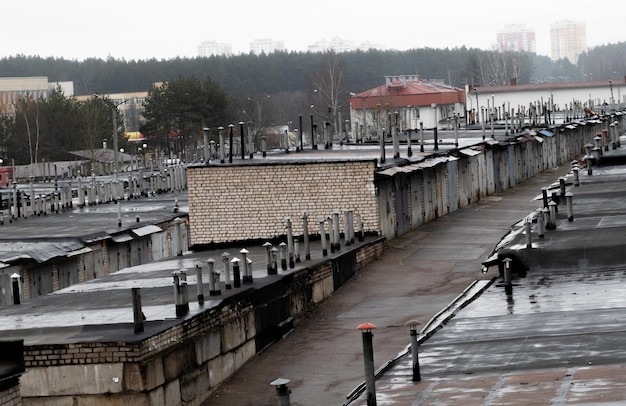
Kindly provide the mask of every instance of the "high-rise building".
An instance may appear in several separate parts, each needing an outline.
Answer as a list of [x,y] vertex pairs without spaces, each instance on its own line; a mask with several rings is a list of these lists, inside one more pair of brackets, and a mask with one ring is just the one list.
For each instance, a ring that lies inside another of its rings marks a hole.
[[522,52],[522,51],[534,53],[536,52],[536,48],[535,31],[524,25],[518,24],[510,24],[512,25],[507,25],[501,30],[497,31],[497,49],[500,51],[509,51]]
[[347,52],[355,50],[356,48],[354,41],[348,40],[338,37],[334,37],[330,40],[322,39],[306,47],[309,52],[325,52],[331,50],[335,52]]
[[215,41],[206,41],[198,46],[198,56],[202,57],[217,56],[223,55],[224,56],[228,56],[232,55],[232,45],[225,43],[219,43]]
[[555,61],[559,59],[567,58],[571,63],[576,64],[579,55],[587,50],[586,39],[586,23],[564,20],[550,25],[551,51],[551,59]]
[[311,44],[307,46],[307,51],[317,53],[331,51],[339,53],[344,52],[349,52],[359,50],[366,51],[373,49],[383,50],[387,48],[381,44],[373,43],[369,41],[365,41],[357,44],[355,41],[335,36],[329,40],[323,39]]
[[265,38],[261,39],[255,39],[250,42],[250,52],[257,55],[263,53],[267,54],[272,53],[278,51],[285,51],[285,46],[284,41],[271,39],[272,38]]

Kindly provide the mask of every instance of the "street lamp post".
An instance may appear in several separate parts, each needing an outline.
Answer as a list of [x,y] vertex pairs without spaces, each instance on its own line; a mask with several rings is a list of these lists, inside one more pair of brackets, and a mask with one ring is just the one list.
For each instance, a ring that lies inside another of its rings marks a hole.
[[244,160],[245,158],[245,149],[244,144],[245,146],[244,139],[244,122],[242,121],[239,122],[240,132],[240,141],[241,155],[241,159]]
[[492,110],[490,110],[490,116],[491,130],[491,134],[492,138],[495,138],[494,119],[495,119],[494,114],[495,116],[495,99],[494,95],[491,96],[492,100]]
[[248,138],[249,158],[253,160],[255,150],[254,145],[254,140],[253,133],[251,129],[251,126],[252,122],[248,120],[247,124]]
[[473,89],[475,94],[476,100],[476,110],[475,110],[478,120],[479,124],[480,122],[480,107],[478,97],[477,89],[474,87]]
[[[315,141],[315,132],[314,115],[312,111],[310,115],[311,133],[311,141],[312,149],[315,150],[317,149],[317,145]],[[311,109],[313,109],[313,107],[315,106],[311,105]]]
[[362,144],[365,136],[365,132],[367,131],[367,117],[366,104],[366,100],[364,96],[362,99],[363,123],[361,129],[361,134],[360,141]]
[[399,113],[398,111],[394,111],[394,115],[395,121],[393,128],[392,135],[394,154],[394,158],[399,158],[400,156],[399,143]]
[[[113,129],[112,133],[113,139],[114,163],[114,176],[117,180],[117,175],[119,171],[118,154],[118,142],[117,123],[117,119],[118,107],[131,100],[135,100],[135,98],[131,98],[129,99],[124,99],[118,103],[113,105],[115,106],[112,109],[112,119]],[[93,97],[105,100],[102,95],[95,93],[94,92]]]
[[300,147],[295,150],[298,152],[304,148],[303,139],[303,119],[302,114],[299,114],[299,132],[298,137],[299,135],[298,147]]
[[113,129],[112,134],[113,140],[114,162],[114,178],[117,180],[119,170],[118,155],[118,145],[117,122],[117,104],[112,110],[112,119]]
[[432,102],[431,107],[433,108],[434,112],[435,122],[433,130],[434,146],[434,150],[439,150],[438,141],[438,127],[437,108],[437,104]]

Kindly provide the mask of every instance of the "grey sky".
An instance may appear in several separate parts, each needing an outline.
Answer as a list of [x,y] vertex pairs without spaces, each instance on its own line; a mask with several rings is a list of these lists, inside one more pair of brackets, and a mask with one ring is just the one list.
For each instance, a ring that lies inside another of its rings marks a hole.
[[488,49],[495,44],[497,31],[507,24],[525,24],[536,31],[537,53],[549,55],[549,25],[565,19],[587,23],[587,42],[589,46],[626,41],[626,1],[608,0],[602,2],[527,0],[519,2],[492,0],[473,2],[454,0],[431,2],[400,0],[393,2],[372,1],[290,0],[234,0],[218,1],[110,0],[97,2],[80,0],[22,0],[3,3],[3,22],[0,26],[0,58],[17,54],[61,57],[82,60],[90,57],[135,59],[195,57],[199,43],[210,40],[232,44],[235,52],[248,52],[250,41],[256,38],[271,38],[284,41],[287,50],[306,50],[306,46],[322,39],[330,39],[335,36],[358,42],[368,41],[399,50],[427,47],[438,48],[467,46]]

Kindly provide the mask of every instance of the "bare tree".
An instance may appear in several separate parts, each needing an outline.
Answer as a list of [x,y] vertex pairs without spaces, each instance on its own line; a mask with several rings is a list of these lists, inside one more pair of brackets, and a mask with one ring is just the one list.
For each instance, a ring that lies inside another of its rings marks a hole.
[[528,55],[521,52],[511,52],[485,51],[477,58],[473,58],[471,67],[478,75],[481,84],[485,85],[498,86],[507,85],[512,78],[521,78],[524,73],[524,69],[528,69]]
[[344,72],[340,57],[337,53],[330,51],[327,55],[323,68],[314,77],[313,84],[317,99],[314,106],[316,114],[324,118],[327,122],[332,123],[334,135],[341,130],[340,119],[340,107],[343,101],[342,96],[347,94],[342,83]]
[[[93,166],[96,159],[95,155],[95,151],[101,147],[101,142],[111,137],[112,128],[111,111],[113,111],[112,102],[109,100],[103,100],[95,97],[86,100],[81,104],[82,112],[82,131],[84,135],[84,140],[87,150],[89,150],[91,163]],[[107,148],[113,148],[113,139]]]
[[[31,165],[38,162],[38,154],[40,134],[39,117],[39,102],[29,95],[26,95],[18,99],[15,105],[15,110],[16,114],[21,115],[25,126],[26,136],[28,143],[28,154],[29,162]],[[34,121],[35,127],[34,141],[33,138],[33,134],[31,128],[31,121]]]

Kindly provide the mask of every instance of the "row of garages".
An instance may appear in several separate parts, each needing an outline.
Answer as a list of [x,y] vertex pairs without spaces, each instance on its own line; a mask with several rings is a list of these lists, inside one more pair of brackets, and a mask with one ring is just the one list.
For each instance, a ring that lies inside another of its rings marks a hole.
[[[376,186],[378,191],[381,233],[389,239],[412,230],[423,224],[476,202],[490,195],[499,193],[531,178],[542,171],[562,165],[567,165],[585,153],[585,145],[592,143],[595,135],[607,127],[608,121],[592,120],[587,122],[560,128],[554,131],[542,130],[538,132],[528,131],[509,142],[490,140],[474,147],[456,150],[449,154],[430,158],[419,162],[382,169],[376,173]],[[621,122],[619,127],[624,128]]]

